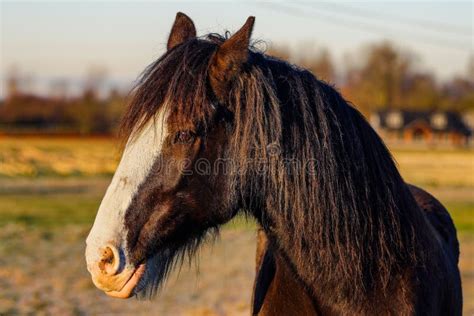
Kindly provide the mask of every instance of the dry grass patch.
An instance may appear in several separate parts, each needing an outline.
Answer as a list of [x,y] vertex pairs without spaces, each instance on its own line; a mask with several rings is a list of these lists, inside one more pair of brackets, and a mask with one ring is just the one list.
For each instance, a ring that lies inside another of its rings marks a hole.
[[115,170],[119,156],[119,152],[118,147],[112,139],[96,138],[0,138],[0,177],[23,177],[68,176],[86,176],[111,175]]
[[474,151],[470,150],[436,150],[424,151],[394,150],[393,154],[399,165],[401,173],[408,182],[417,184],[422,186],[441,187],[469,187],[474,188]]

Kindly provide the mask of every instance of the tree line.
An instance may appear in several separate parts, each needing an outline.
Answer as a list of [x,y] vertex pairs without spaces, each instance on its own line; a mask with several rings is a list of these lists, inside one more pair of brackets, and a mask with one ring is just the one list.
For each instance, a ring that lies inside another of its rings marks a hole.
[[299,52],[305,49],[299,49],[297,53],[293,53],[285,47],[275,47],[269,50],[270,55],[283,58],[308,69],[320,79],[336,85],[345,98],[366,114],[379,109],[388,109],[392,108],[410,110],[448,110],[462,112],[474,110],[474,55],[469,59],[464,73],[445,81],[439,82],[433,74],[419,69],[416,56],[409,52],[396,47],[393,43],[387,41],[368,46],[357,58],[359,60],[350,62],[344,73],[338,73],[331,55],[325,48],[318,51],[310,49],[303,54]]
[[[352,62],[343,73],[339,72],[329,51],[325,49],[316,50],[307,45],[295,52],[283,46],[271,47],[267,54],[287,60],[311,71],[317,78],[335,85],[345,98],[366,114],[379,109],[438,110],[448,110],[461,112],[474,111],[474,57],[470,58],[465,73],[440,83],[433,74],[417,69],[417,58],[409,52],[401,49],[389,42],[382,42],[368,46],[358,57],[356,62]],[[99,96],[100,79],[92,79],[80,96],[68,97],[60,93],[44,97],[23,92],[18,87],[18,79],[13,76],[7,81],[7,95],[0,105],[0,132],[19,133],[63,133],[86,134],[109,134],[115,132],[126,103],[126,94],[116,89],[112,89],[107,96]]]

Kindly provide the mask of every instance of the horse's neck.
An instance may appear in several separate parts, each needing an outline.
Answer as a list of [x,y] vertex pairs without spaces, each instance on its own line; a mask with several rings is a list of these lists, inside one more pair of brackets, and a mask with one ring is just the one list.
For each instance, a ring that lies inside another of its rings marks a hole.
[[[299,277],[288,261],[283,253],[272,245],[263,229],[259,229],[257,237],[256,266],[256,276],[254,284],[252,315],[264,316],[277,315],[299,316],[300,315],[339,315],[351,313],[363,315],[365,312],[361,310],[356,311],[349,306],[337,304],[333,304],[327,299],[338,293],[329,293],[320,288],[317,284],[306,285]],[[411,314],[412,306],[408,304],[404,294],[411,294],[409,293],[400,293],[400,289],[405,286],[401,286],[393,291],[393,302],[401,303],[394,307],[381,305],[380,307],[372,306],[370,307],[372,314]]]
[[261,316],[278,315],[298,316],[301,315],[317,315],[318,313],[314,301],[288,265],[271,247],[267,237],[263,229],[259,229],[257,237],[256,270],[256,276],[254,286],[252,314]]

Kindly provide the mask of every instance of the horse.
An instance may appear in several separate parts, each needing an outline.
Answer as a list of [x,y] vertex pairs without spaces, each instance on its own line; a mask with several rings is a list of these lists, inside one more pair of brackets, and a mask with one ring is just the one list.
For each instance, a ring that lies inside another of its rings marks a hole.
[[120,162],[102,201],[86,243],[86,263],[94,284],[112,298],[153,297],[173,268],[190,258],[207,238],[218,233],[221,226],[240,213],[255,218],[267,239],[263,273],[257,276],[254,302],[265,293],[265,275],[271,278],[271,258],[285,268],[285,286],[303,290],[308,300],[300,301],[322,314],[401,314],[460,315],[462,310],[461,282],[457,263],[459,253],[455,229],[447,213],[442,213],[445,226],[439,227],[429,214],[421,209],[409,186],[402,178],[385,144],[360,113],[331,86],[319,80],[307,70],[266,55],[253,46],[250,40],[255,18],[250,16],[244,25],[231,37],[212,34],[197,38],[194,22],[183,13],[178,13],[168,38],[166,52],[146,69],[131,94],[131,99],[121,124],[124,149]]

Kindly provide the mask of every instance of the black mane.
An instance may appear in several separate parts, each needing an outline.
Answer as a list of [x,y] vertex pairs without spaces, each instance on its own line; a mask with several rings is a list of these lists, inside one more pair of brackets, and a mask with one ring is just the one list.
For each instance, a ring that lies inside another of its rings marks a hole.
[[[258,53],[253,53],[248,69],[242,73],[234,85],[229,106],[235,113],[235,129],[231,157],[240,160],[240,173],[233,182],[241,186],[240,194],[246,197],[249,204],[245,206],[253,211],[264,210],[259,218],[270,237],[285,254],[304,282],[343,295],[341,299],[357,305],[360,299],[376,292],[389,294],[386,290],[401,272],[424,264],[423,249],[428,249],[423,244],[428,229],[424,217],[400,175],[390,154],[383,142],[358,111],[348,104],[334,88],[316,78],[308,71]],[[258,177],[260,164],[251,165],[249,161],[266,162],[265,176]]]
[[[379,290],[387,290],[397,275],[408,268],[423,265],[424,261],[422,240],[426,239],[420,231],[427,224],[399,173],[387,148],[359,112],[346,102],[334,88],[316,78],[310,72],[252,49],[249,60],[232,85],[226,107],[233,113],[234,121],[229,156],[237,165],[239,170],[229,181],[235,193],[230,199],[241,199],[243,207],[254,214],[306,284],[315,284],[327,290],[342,293],[341,299],[357,305],[359,299]],[[133,93],[133,99],[121,125],[125,139],[154,115],[163,104],[173,104],[172,111],[178,111],[189,118],[205,122],[212,112],[213,96],[208,83],[208,71],[210,58],[225,38],[211,34],[204,38],[189,40],[166,53],[146,70]],[[265,173],[260,171],[261,161],[265,162]]]

